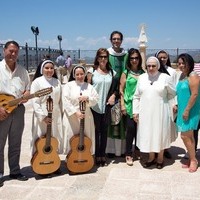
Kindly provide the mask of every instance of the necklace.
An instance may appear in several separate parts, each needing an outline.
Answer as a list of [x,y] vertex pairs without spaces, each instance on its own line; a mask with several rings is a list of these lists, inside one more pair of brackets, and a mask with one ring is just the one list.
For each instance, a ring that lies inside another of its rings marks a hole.
[[130,74],[135,75],[137,76],[141,74],[143,72],[141,70],[137,71],[134,71],[130,70],[130,72],[129,70]]

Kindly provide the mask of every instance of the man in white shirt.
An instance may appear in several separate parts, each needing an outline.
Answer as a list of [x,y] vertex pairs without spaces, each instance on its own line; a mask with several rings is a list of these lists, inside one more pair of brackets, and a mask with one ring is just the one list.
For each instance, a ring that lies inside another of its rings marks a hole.
[[29,89],[30,91],[30,81],[28,73],[26,69],[22,67],[17,64],[17,60],[19,52],[19,44],[14,41],[8,41],[5,45],[3,52],[4,54],[4,59],[0,63],[0,187],[2,187],[4,183],[3,174],[4,176],[4,150],[7,138],[8,138],[8,160],[10,172],[10,179],[16,179],[22,181],[29,180],[26,176],[21,174],[19,162],[20,158],[21,146],[22,135],[24,127],[24,118],[25,108],[23,104],[27,101],[26,99],[22,100],[16,107],[14,110],[10,110],[11,107],[8,104],[10,98],[20,98],[30,94]]

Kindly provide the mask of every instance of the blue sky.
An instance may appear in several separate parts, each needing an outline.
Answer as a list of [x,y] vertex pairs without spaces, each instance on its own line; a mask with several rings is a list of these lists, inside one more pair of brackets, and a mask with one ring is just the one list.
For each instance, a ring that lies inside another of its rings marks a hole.
[[77,49],[88,50],[95,50],[101,47],[109,47],[110,43],[109,39],[110,33],[114,30],[120,30],[124,35],[124,40],[122,46],[126,48],[134,47],[138,48],[138,39],[140,32],[140,25],[144,23],[146,26],[146,33],[148,40],[148,48],[154,49],[165,49],[176,48],[193,49],[200,48],[200,0],[108,0],[18,0],[1,1],[0,39],[0,43],[4,43],[11,38],[18,41],[20,45],[25,45],[26,41],[29,46],[35,47],[35,38],[31,30],[31,26],[35,26],[39,27],[38,43],[38,47],[53,48],[59,48],[59,43],[56,35],[62,35],[63,39],[61,43],[62,49],[67,50]]

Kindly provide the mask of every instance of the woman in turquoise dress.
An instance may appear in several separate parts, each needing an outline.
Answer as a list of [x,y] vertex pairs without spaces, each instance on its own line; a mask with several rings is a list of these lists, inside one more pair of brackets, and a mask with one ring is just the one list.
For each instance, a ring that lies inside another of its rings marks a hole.
[[135,158],[137,157],[136,152],[140,152],[136,145],[137,125],[137,123],[133,120],[133,116],[132,107],[133,96],[135,92],[138,78],[140,74],[144,73],[141,66],[142,66],[142,58],[140,53],[138,49],[131,48],[128,52],[127,64],[126,68],[122,74],[121,77],[120,82],[120,86],[121,106],[121,111],[126,118],[126,124],[125,122],[126,128],[126,153],[125,151],[126,157],[126,164],[130,166],[134,165],[133,164],[133,154],[132,150],[133,140],[135,141],[135,146],[134,150]]
[[177,123],[178,132],[181,132],[181,137],[188,151],[189,157],[189,161],[187,165],[183,165],[182,167],[187,168],[189,168],[189,172],[194,172],[198,169],[198,164],[195,153],[195,145],[194,140],[193,131],[197,129],[198,124],[200,117],[200,95],[199,78],[196,72],[193,71],[194,67],[194,61],[192,57],[188,54],[185,53],[178,56],[178,66],[179,68],[182,72],[181,76],[176,88],[177,90],[178,111],[176,125]]

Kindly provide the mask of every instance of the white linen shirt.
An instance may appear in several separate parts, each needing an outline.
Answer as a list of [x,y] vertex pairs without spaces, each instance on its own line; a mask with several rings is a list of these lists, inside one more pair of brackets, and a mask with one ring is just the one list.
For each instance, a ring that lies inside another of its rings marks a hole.
[[13,95],[16,98],[20,98],[26,90],[30,90],[30,80],[29,75],[26,69],[22,67],[17,64],[15,70],[14,69],[13,73],[7,65],[4,59],[0,62],[0,93],[3,94]]

